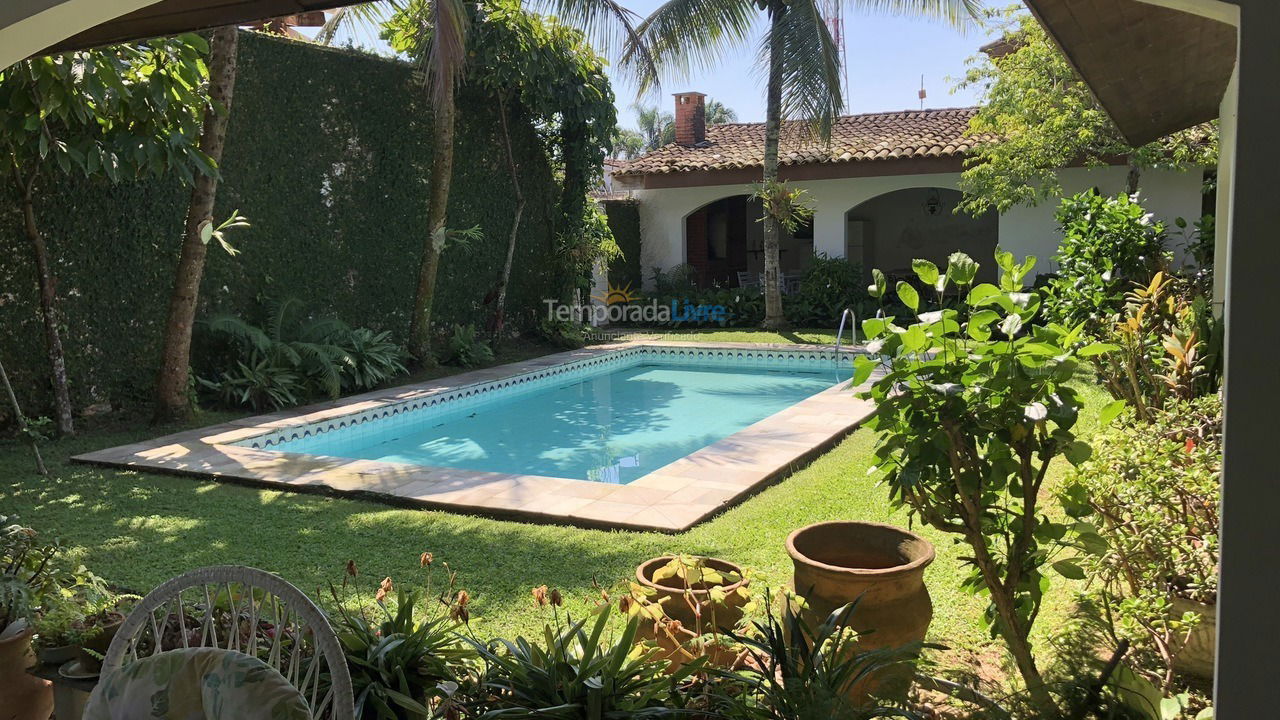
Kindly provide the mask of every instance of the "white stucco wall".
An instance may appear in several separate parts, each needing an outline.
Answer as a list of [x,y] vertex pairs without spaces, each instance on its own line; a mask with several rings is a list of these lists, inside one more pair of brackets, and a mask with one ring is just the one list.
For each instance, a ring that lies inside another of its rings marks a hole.
[[[752,186],[744,184],[665,189],[638,189],[632,193],[639,203],[642,238],[641,266],[647,284],[653,267],[666,269],[685,262],[685,218],[706,204],[723,198],[752,192]],[[793,182],[793,186],[806,189],[814,205],[814,252],[842,258],[845,254],[846,212],[867,200],[895,190],[922,187],[958,188],[959,173],[945,173]],[[1052,260],[1058,241],[1054,219],[1055,201],[1037,207],[1012,209],[999,219],[1000,246],[1018,255],[1035,254],[1040,260],[1037,269],[1043,273],[1054,270]],[[1200,218],[1202,201],[1202,171],[1147,171],[1142,180],[1144,206],[1158,218],[1171,224],[1179,216],[1191,221]],[[1072,168],[1061,171],[1064,191],[1071,194],[1095,185],[1108,194],[1123,191],[1128,170],[1122,166],[1097,169]]]

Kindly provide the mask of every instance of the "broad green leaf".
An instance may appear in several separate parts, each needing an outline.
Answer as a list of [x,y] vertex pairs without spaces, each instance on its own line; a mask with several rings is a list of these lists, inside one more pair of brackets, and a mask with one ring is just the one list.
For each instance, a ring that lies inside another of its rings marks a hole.
[[976,277],[979,266],[971,257],[962,252],[955,252],[948,257],[947,275],[953,283],[962,286],[970,285]]
[[939,269],[933,262],[923,259],[914,259],[912,262],[912,269],[920,280],[925,284],[932,287],[936,285],[940,277]]
[[917,324],[910,327],[902,336],[903,351],[908,352],[918,352],[926,348],[929,342],[928,337],[922,326]]
[[994,285],[987,283],[982,283],[974,287],[969,293],[967,299],[967,303],[972,307],[976,307],[982,304],[984,300],[992,297],[1001,295],[1001,291]]
[[1120,415],[1127,406],[1126,400],[1117,400],[1105,406],[1100,412],[1099,422],[1104,425],[1111,423],[1114,419]]
[[1083,569],[1073,561],[1064,559],[1054,562],[1052,566],[1054,570],[1064,577],[1075,580],[1082,580],[1086,577]]
[[913,286],[904,281],[899,281],[896,288],[899,299],[910,309],[914,312],[918,312],[919,308],[919,298],[918,293]]
[[1090,357],[1103,354],[1111,353],[1116,351],[1120,348],[1113,344],[1097,342],[1086,346],[1078,350],[1076,354],[1080,357]]
[[1078,440],[1067,445],[1064,449],[1064,455],[1072,465],[1079,466],[1090,458],[1092,454],[1092,449],[1089,444]]
[[867,381],[877,365],[874,361],[864,355],[858,355],[854,360],[854,373],[850,383],[855,386],[861,385]]

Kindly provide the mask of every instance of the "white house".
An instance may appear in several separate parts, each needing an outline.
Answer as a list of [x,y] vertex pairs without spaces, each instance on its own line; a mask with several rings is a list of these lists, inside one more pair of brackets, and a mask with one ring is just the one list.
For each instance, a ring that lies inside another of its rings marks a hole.
[[[1054,218],[1056,203],[1014,208],[1002,215],[992,212],[977,218],[953,211],[961,197],[958,184],[965,154],[973,142],[965,135],[976,108],[868,113],[838,118],[829,145],[813,139],[799,122],[783,124],[779,177],[808,192],[815,211],[812,223],[783,239],[781,261],[784,273],[800,273],[815,254],[859,260],[865,269],[880,268],[892,276],[909,273],[912,258],[927,258],[942,264],[949,253],[963,249],[993,272],[992,254],[997,244],[1015,254],[1039,257],[1038,272],[1054,271],[1053,257],[1059,241]],[[704,94],[690,92],[675,94],[676,142],[612,170],[612,192],[627,191],[639,205],[642,242],[641,265],[647,282],[653,268],[667,269],[686,263],[695,269],[700,284],[733,285],[757,277],[763,268],[761,208],[751,194],[762,173],[764,123],[704,124]],[[1158,220],[1197,219],[1204,213],[1203,171],[1196,169],[1185,171],[1146,171],[1142,180],[1143,204]],[[1106,193],[1119,193],[1126,187],[1126,166],[1091,169],[1080,167],[1059,170],[1064,191],[1071,194],[1094,186]]]

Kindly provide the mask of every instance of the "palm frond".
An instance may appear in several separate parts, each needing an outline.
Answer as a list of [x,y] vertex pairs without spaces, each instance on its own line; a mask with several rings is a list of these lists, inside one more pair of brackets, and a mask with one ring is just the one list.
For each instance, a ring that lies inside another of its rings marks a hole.
[[212,332],[227,335],[235,342],[245,346],[252,350],[265,355],[270,353],[275,342],[263,330],[234,315],[221,313],[210,316],[203,324]]
[[530,0],[529,6],[534,9],[545,8],[566,22],[583,30],[594,40],[605,53],[611,53],[619,49],[630,58],[630,66],[639,69],[644,74],[657,74],[655,56],[650,50],[635,24],[641,17],[615,0]]
[[980,21],[985,13],[983,0],[845,0],[848,8],[902,16],[938,19],[943,20],[957,27],[965,27],[971,23]]
[[[712,68],[729,52],[746,44],[759,13],[752,0],[668,0],[635,28],[636,40],[627,41],[619,64],[636,78],[640,94],[648,93],[659,85],[662,77],[672,79],[685,78],[695,72]],[[652,55],[652,65],[644,62],[644,51]]]
[[816,0],[794,0],[763,39],[759,52],[762,62],[767,66],[771,51],[780,53],[782,68],[782,118],[808,120],[815,135],[825,140],[829,138],[833,122],[844,109],[842,86],[842,58]]
[[298,297],[287,297],[282,300],[269,302],[268,318],[265,331],[269,338],[277,342],[285,342],[286,332],[289,325],[290,315],[300,316],[304,308],[304,304]]
[[449,100],[457,81],[462,73],[466,57],[466,38],[469,21],[466,8],[463,0],[430,0],[426,4],[424,16],[421,21],[421,30],[427,51],[423,57],[424,65],[422,69],[425,85],[436,106]]
[[391,15],[405,8],[406,4],[403,0],[379,0],[375,2],[369,2],[341,7],[331,12],[325,23],[314,38],[318,44],[331,45],[339,32],[344,29],[350,30],[361,29],[376,33]]

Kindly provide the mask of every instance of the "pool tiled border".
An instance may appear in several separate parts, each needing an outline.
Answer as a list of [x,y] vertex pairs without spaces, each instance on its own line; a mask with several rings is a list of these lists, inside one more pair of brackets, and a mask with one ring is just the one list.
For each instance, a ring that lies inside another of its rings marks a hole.
[[740,362],[743,354],[761,358],[832,351],[831,347],[788,344],[639,342],[591,347],[268,414],[75,456],[75,462],[198,476],[284,489],[350,495],[394,504],[593,527],[678,532],[697,524],[812,459],[857,427],[875,411],[872,403],[856,398],[844,383],[830,388],[623,486],[572,479],[420,466],[274,451],[265,448],[304,432],[326,432],[358,422],[384,421],[405,410],[440,404],[486,402],[485,394],[529,382],[557,382],[635,353],[668,352],[691,365],[710,366]]

